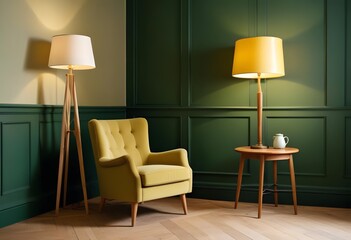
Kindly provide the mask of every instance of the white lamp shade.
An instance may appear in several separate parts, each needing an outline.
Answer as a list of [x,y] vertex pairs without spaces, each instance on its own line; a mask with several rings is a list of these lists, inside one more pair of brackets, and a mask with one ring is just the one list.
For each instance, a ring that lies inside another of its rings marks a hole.
[[75,70],[82,70],[91,69],[95,68],[95,63],[94,58],[91,41],[90,37],[82,35],[72,35],[59,35],[52,37],[51,50],[50,49],[49,64],[48,62],[49,67],[59,69],[67,69],[71,68]]
[[256,37],[248,38],[237,40],[235,44],[233,65],[232,72],[232,77],[254,79],[258,78],[259,73],[261,78],[271,78],[280,77],[285,75],[283,53],[282,39],[274,37]]

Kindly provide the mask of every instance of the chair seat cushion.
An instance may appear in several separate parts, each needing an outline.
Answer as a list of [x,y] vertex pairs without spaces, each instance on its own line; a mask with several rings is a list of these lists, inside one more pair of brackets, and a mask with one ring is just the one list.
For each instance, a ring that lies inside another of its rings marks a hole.
[[154,164],[156,165],[147,165],[139,166],[138,169],[141,179],[143,188],[144,187],[149,187],[153,186],[166,184],[183,181],[191,179],[190,178],[190,173],[188,168],[182,166],[170,165],[158,165]]

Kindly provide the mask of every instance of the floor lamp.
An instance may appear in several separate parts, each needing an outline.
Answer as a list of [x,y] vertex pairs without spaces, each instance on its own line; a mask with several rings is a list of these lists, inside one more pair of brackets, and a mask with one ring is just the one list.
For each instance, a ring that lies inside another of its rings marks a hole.
[[[85,70],[95,68],[95,62],[90,37],[81,35],[56,35],[52,39],[49,61],[49,67],[59,69],[67,69],[66,80],[65,94],[63,106],[62,121],[60,150],[59,165],[57,186],[56,205],[56,215],[59,215],[59,209],[61,193],[63,169],[65,166],[64,187],[64,197],[63,206],[66,206],[67,181],[68,173],[69,151],[69,146],[70,134],[73,133],[75,137],[78,155],[80,174],[83,192],[85,209],[88,215],[88,207],[86,185],[83,159],[82,146],[80,130],[80,126],[76,88],[74,77],[73,70]],[[70,124],[70,115],[72,105],[74,108],[74,129],[71,129]]]
[[235,46],[232,72],[232,76],[238,78],[253,79],[257,79],[258,90],[257,91],[257,127],[258,131],[257,136],[257,144],[250,147],[253,148],[266,148],[268,147],[262,144],[262,104],[263,94],[261,88],[261,78],[273,78],[280,77],[285,75],[283,53],[282,39],[274,37],[261,36],[261,37],[244,38],[236,41]]

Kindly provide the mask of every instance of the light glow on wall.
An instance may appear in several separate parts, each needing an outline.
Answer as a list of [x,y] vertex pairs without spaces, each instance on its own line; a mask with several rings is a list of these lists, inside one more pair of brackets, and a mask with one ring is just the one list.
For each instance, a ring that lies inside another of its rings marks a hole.
[[52,73],[42,73],[37,75],[22,88],[18,90],[16,95],[14,101],[19,103],[28,102],[28,100],[34,103],[46,105],[63,105],[63,94],[65,87],[65,80]]
[[74,0],[76,1],[68,0],[26,0],[27,3],[33,11],[41,23],[46,27],[51,30],[55,30],[55,31],[63,29],[69,24],[76,15],[83,5],[86,0]]

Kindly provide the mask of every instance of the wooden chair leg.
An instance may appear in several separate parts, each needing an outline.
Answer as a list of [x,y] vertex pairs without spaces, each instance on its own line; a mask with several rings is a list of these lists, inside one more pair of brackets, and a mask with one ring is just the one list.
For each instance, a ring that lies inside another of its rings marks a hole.
[[138,204],[137,202],[135,203],[131,203],[131,219],[132,227],[135,225],[136,219],[138,208]]
[[180,198],[181,200],[184,213],[186,216],[188,214],[187,205],[186,196],[187,195],[184,194],[180,195]]
[[100,202],[99,211],[101,212],[103,208],[106,201],[106,199],[102,197],[101,196]]

